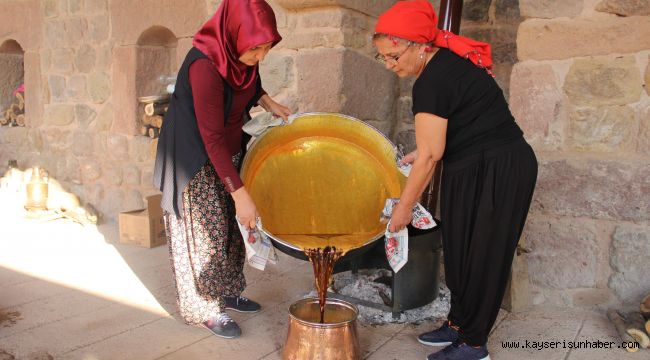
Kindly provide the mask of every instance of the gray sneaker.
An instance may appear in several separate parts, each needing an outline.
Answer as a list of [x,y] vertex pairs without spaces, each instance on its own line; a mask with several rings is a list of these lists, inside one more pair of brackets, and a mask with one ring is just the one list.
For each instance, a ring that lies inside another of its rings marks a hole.
[[205,327],[212,333],[217,336],[224,338],[230,339],[239,337],[241,334],[241,330],[237,323],[225,312],[222,312],[217,314],[214,318],[207,321],[203,323],[204,327]]
[[224,297],[225,305],[226,309],[230,309],[238,312],[247,313],[256,313],[261,310],[261,306],[256,302],[247,298],[240,296],[234,296],[230,297],[226,296],[228,297]]

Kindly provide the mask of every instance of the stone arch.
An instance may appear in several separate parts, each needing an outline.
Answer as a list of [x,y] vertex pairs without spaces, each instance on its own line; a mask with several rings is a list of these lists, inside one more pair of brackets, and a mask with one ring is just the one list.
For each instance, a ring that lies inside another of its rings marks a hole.
[[5,110],[12,104],[17,102],[13,92],[21,85],[24,84],[25,75],[24,62],[24,51],[22,46],[15,40],[9,39],[2,42],[0,46],[0,116],[4,116]]

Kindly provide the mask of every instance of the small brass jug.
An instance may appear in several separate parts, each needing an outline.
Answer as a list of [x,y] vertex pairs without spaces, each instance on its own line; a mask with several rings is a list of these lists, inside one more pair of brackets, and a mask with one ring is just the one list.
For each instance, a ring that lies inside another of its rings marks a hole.
[[357,307],[351,303],[336,299],[326,299],[325,322],[320,324],[320,311],[318,298],[306,298],[292,304],[289,309],[290,318],[288,332],[282,356],[283,360],[356,360],[361,359],[361,354],[356,322],[359,313]]
[[39,210],[46,210],[47,206],[49,174],[45,170],[35,165],[32,169],[31,177],[29,181],[26,185],[26,193],[25,208],[30,211]]

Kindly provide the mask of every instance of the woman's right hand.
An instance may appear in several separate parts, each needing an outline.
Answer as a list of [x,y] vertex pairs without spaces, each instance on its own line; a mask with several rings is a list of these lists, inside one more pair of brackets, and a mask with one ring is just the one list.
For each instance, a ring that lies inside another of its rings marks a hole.
[[231,193],[235,203],[236,213],[237,218],[239,222],[250,230],[256,227],[256,219],[258,215],[255,204],[252,198],[244,187],[242,187],[237,190]]
[[418,154],[417,149],[407,154],[401,159],[400,158],[400,163],[404,165],[413,163],[417,158]]

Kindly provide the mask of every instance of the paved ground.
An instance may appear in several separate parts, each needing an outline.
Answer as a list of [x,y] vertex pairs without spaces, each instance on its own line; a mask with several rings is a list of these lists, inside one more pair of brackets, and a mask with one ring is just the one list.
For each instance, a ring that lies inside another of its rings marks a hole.
[[[279,264],[262,272],[246,268],[248,287],[244,294],[261,302],[265,310],[253,315],[232,314],[242,327],[244,336],[236,340],[220,340],[202,329],[184,325],[177,315],[174,292],[166,247],[144,249],[116,244],[116,226],[82,227],[63,219],[44,223],[23,219],[14,212],[0,211],[0,359],[87,359],[243,359],[280,359],[287,328],[287,307],[312,289],[311,269],[308,263],[282,256]],[[614,331],[602,314],[574,309],[541,307],[517,314],[502,313],[490,339],[489,348],[493,359],[616,359],[650,359],[650,350],[642,350],[630,355],[621,349],[563,349],[563,342],[596,341],[616,341]],[[414,335],[438,325],[439,320],[416,325],[400,324],[359,328],[364,358],[371,360],[412,359],[421,360],[434,349],[418,344]],[[503,349],[503,342],[519,342],[523,346],[527,339],[532,347],[534,341],[559,341],[559,349]]]

